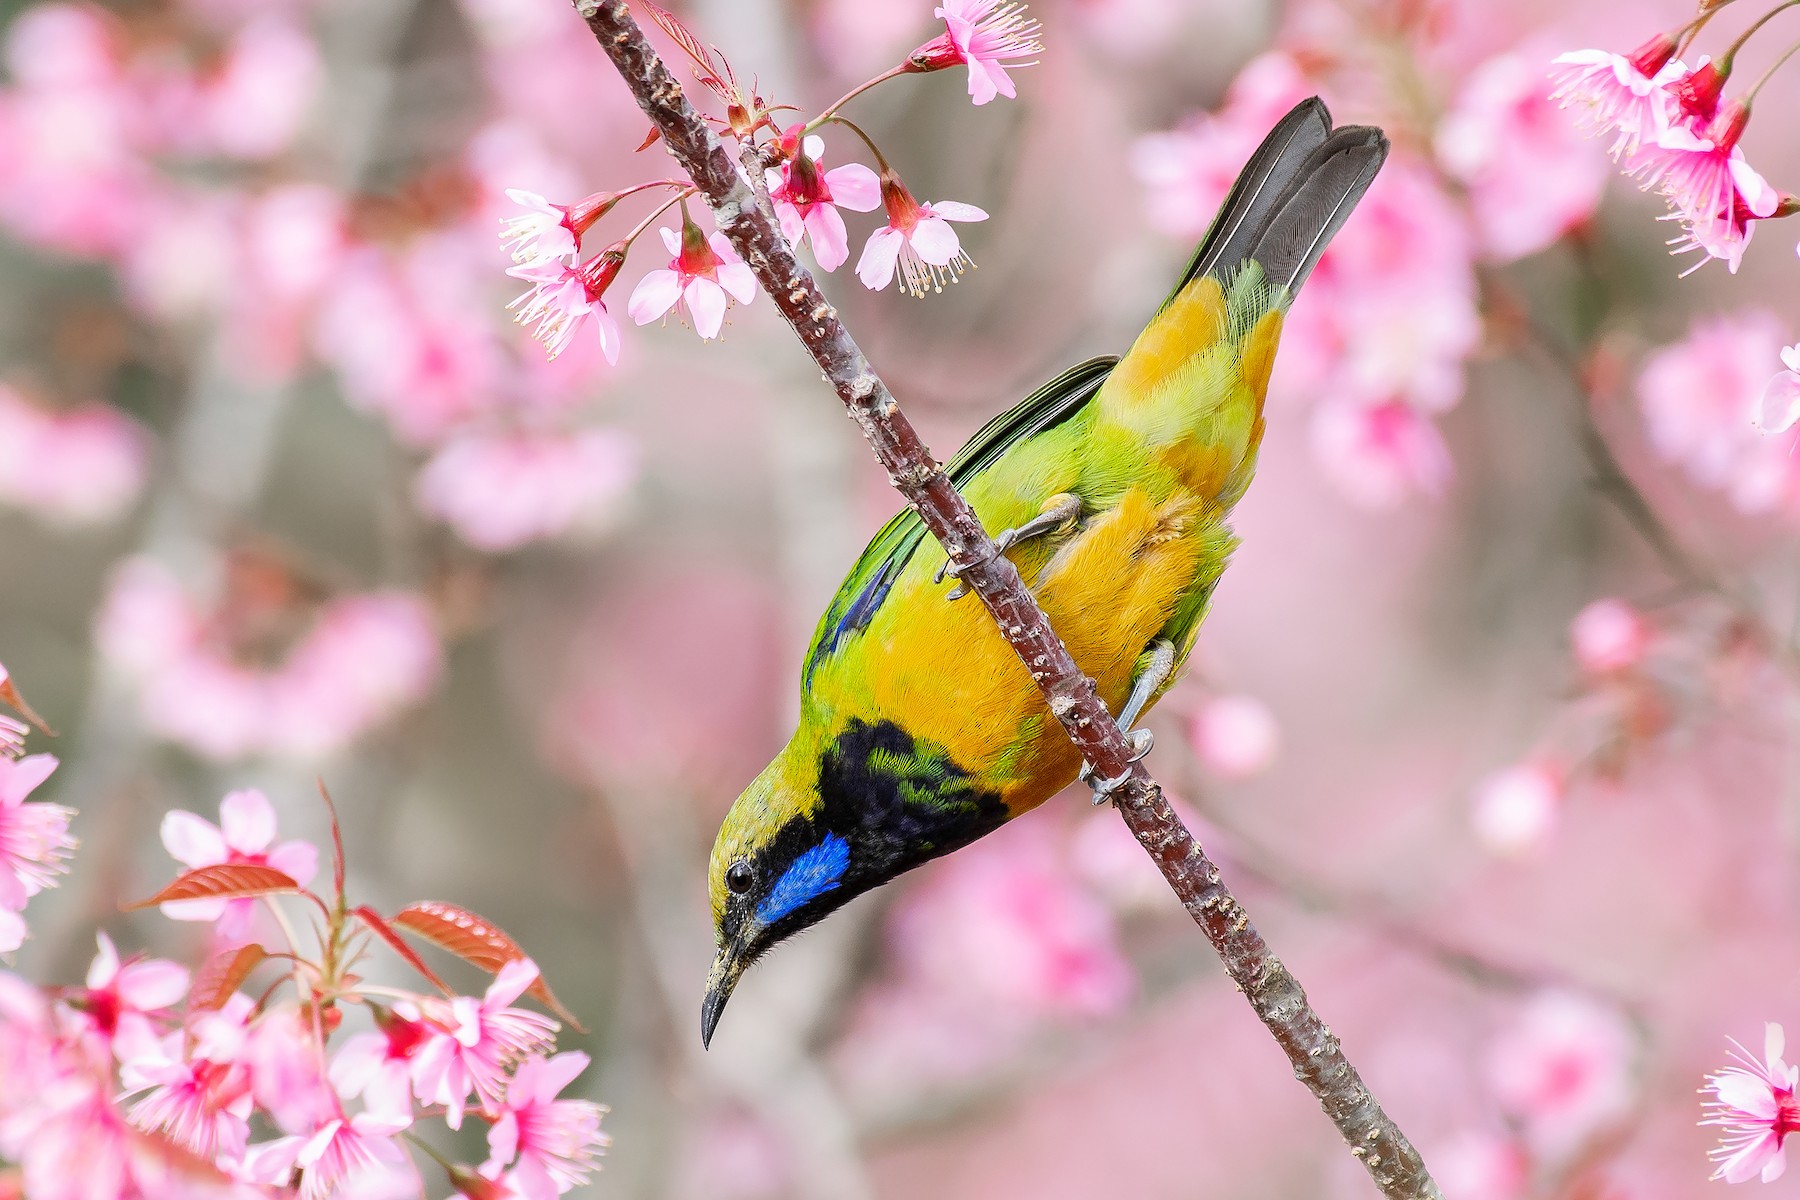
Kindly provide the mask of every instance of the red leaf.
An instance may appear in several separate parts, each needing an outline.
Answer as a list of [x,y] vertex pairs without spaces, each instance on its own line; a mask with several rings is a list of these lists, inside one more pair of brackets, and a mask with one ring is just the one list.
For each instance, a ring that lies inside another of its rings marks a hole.
[[[524,951],[511,937],[487,920],[467,910],[443,902],[425,901],[408,906],[394,916],[392,924],[408,930],[486,971],[496,973],[509,962],[527,957]],[[554,996],[541,974],[528,991],[579,1032],[586,1032]]]
[[278,894],[298,894],[303,891],[297,882],[283,872],[267,866],[229,863],[197,868],[185,872],[152,897],[123,907],[125,911],[133,911],[179,900],[244,898]]
[[670,36],[695,64],[697,80],[725,99],[730,99],[725,81],[722,76],[730,71],[729,65],[714,64],[712,49],[704,45],[688,26],[672,13],[646,0],[638,1],[654,22]]
[[653,145],[661,138],[661,132],[658,127],[652,126],[641,144],[637,147],[635,152],[641,152]]
[[454,995],[452,990],[405,941],[396,934],[385,919],[375,910],[367,906],[360,906],[352,912],[404,960],[435,986],[448,995]]
[[315,781],[328,812],[333,846],[333,873],[336,902],[341,906],[345,892],[346,867],[341,827],[334,803],[321,777]]
[[189,995],[188,1009],[190,1013],[219,1009],[243,983],[249,975],[267,956],[263,947],[255,943],[222,949],[210,957],[195,976]]

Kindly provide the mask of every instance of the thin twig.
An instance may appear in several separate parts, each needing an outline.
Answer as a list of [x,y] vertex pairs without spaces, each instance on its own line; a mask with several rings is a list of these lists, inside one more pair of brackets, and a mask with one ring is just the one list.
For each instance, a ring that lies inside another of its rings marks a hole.
[[1276,959],[1188,830],[1179,821],[1096,694],[1094,682],[1079,669],[1008,560],[1002,556],[906,418],[813,280],[783,239],[771,212],[761,206],[725,149],[694,109],[630,15],[623,0],[574,0],[580,13],[675,157],[707,198],[718,224],[822,370],[890,476],[995,620],[1077,749],[1102,778],[1130,774],[1128,783],[1113,795],[1123,818],[1220,955],[1227,970],[1381,1190],[1391,1200],[1442,1197],[1414,1148],[1378,1105],[1288,970]]

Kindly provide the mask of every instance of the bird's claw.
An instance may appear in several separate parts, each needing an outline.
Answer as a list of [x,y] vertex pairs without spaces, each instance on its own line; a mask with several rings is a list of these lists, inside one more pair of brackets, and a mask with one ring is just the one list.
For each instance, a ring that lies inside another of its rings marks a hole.
[[[1132,776],[1129,769],[1114,778],[1094,781],[1092,764],[1084,761],[1078,776],[1079,781],[1089,784],[1093,792],[1093,805],[1098,806],[1106,802]],[[1152,732],[1147,729],[1126,731],[1126,739],[1134,750],[1127,762],[1135,763],[1147,756],[1153,746],[1154,738]]]

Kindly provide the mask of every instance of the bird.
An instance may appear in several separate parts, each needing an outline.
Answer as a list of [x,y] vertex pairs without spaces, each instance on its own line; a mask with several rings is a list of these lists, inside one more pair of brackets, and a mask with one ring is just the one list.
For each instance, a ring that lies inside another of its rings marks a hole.
[[[1375,126],[1334,127],[1325,104],[1313,96],[1279,120],[1245,166],[1175,287],[1123,357],[1095,358],[1072,367],[981,428],[947,466],[949,476],[1020,575],[1102,700],[1128,731],[1179,675],[1236,541],[1227,518],[1251,481],[1264,428],[1264,400],[1286,311],[1385,161],[1389,141]],[[1039,805],[1088,772],[1033,680],[987,612],[945,581],[956,573],[908,507],[876,533],[821,617],[802,665],[799,723],[789,742],[734,801],[718,833],[707,872],[717,949],[702,1004],[702,1043],[707,1047],[744,970],[779,942],[913,867],[963,847]],[[1123,782],[1090,778],[1097,804]],[[1148,730],[1128,733],[1139,755],[1149,750]]]

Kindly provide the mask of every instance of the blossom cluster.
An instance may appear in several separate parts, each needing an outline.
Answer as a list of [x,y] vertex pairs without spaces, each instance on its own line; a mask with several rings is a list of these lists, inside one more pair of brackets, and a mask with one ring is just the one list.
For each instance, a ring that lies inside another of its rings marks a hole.
[[[326,757],[425,698],[443,670],[443,652],[430,610],[418,596],[398,591],[339,595],[312,605],[289,593],[290,583],[276,563],[256,563],[251,581],[227,580],[221,602],[210,610],[197,604],[171,572],[150,558],[136,557],[116,565],[95,635],[101,652],[137,687],[144,727],[208,759],[228,760],[258,755],[302,760]],[[301,632],[287,632],[298,621]]]
[[[411,905],[389,918],[348,901],[334,815],[333,887],[324,894],[309,889],[320,855],[309,842],[278,840],[274,809],[259,791],[226,795],[217,825],[185,810],[166,815],[164,845],[187,869],[151,899],[169,917],[208,925],[208,953],[198,968],[120,953],[105,932],[82,985],[44,988],[0,971],[0,1145],[0,1183],[24,1200],[107,1196],[130,1200],[207,1196],[243,1200],[360,1200],[418,1194],[427,1187],[413,1151],[432,1161],[455,1191],[478,1200],[553,1200],[588,1181],[607,1142],[599,1104],[562,1095],[589,1063],[580,1051],[555,1052],[559,1021],[515,1003],[528,992],[557,1008],[533,963],[507,935],[472,913],[434,901]],[[66,809],[18,802],[55,764],[37,756],[0,759],[0,799],[0,905],[45,885],[69,853]],[[459,995],[443,982],[401,935],[405,931],[494,971],[492,983],[481,996]],[[423,1136],[438,1118],[452,1131],[474,1118],[487,1126],[487,1157],[479,1163],[455,1163]],[[366,951],[375,940],[389,946],[436,990],[375,985],[364,978]],[[294,898],[314,909],[315,942],[299,939],[280,898]]]
[[32,727],[45,727],[21,694],[4,665],[0,663],[0,702],[17,717],[0,708],[0,955],[9,955],[20,948],[28,933],[23,913],[31,898],[57,882],[77,844],[69,832],[73,811],[57,804],[28,800],[34,790],[43,784],[59,765],[52,754],[24,754],[26,741]]
[[[901,64],[857,86],[817,116],[780,127],[774,115],[786,108],[743,86],[724,55],[706,45],[677,17],[651,4],[642,6],[689,59],[699,81],[727,108],[719,124],[762,168],[761,184],[784,237],[795,249],[806,243],[819,269],[830,273],[850,260],[849,232],[842,212],[884,211],[886,222],[868,235],[854,272],[869,290],[884,290],[898,277],[904,290],[917,297],[941,289],[973,265],[951,223],[983,221],[989,215],[974,205],[953,201],[919,202],[865,131],[840,114],[847,102],[885,80],[909,73],[966,67],[970,99],[977,105],[1017,94],[1009,72],[1041,49],[1039,24],[1012,0],[948,0],[934,10],[945,31],[912,51]],[[639,279],[626,305],[633,322],[642,326],[678,312],[702,339],[718,338],[731,304],[749,305],[757,291],[755,279],[721,232],[705,233],[689,212],[695,188],[678,180],[661,180],[590,195],[567,205],[523,189],[507,190],[520,211],[503,221],[502,236],[515,261],[507,273],[532,285],[511,306],[555,359],[589,323],[606,361],[617,363],[622,336],[604,300],[637,240],[670,208],[679,208],[680,226],[657,229],[669,259]],[[629,232],[584,261],[583,250],[595,225],[629,195],[666,188],[673,193]],[[866,146],[880,170],[853,161],[827,169],[827,144],[817,131],[835,122]]]
[[[306,0],[272,6],[184,0],[156,13],[60,0],[21,7],[0,41],[7,68],[0,98],[0,231],[47,259],[99,261],[114,272],[120,317],[176,344],[210,343],[212,386],[284,394],[318,364],[330,369],[349,404],[383,421],[403,447],[427,460],[411,491],[413,507],[483,551],[500,553],[603,522],[635,479],[636,459],[624,434],[595,425],[587,412],[600,378],[599,355],[573,354],[549,370],[502,313],[489,223],[504,202],[499,177],[523,175],[541,183],[570,172],[534,125],[534,104],[517,79],[538,45],[488,28],[479,48],[497,103],[438,178],[400,180],[395,195],[368,195],[354,180],[363,167],[320,158],[313,135],[325,108],[320,28],[335,16]],[[51,363],[27,365],[0,386],[0,500],[58,524],[107,522],[125,514],[141,495],[155,455],[138,424]],[[539,29],[537,44],[566,48],[572,40],[554,27]],[[508,496],[501,514],[470,498]],[[486,14],[481,0],[464,0],[472,19]],[[33,355],[60,354],[54,337]]]
[[1723,260],[1735,274],[1759,221],[1800,212],[1800,202],[1775,190],[1746,160],[1740,144],[1752,112],[1752,102],[1768,75],[1740,97],[1724,98],[1736,55],[1763,24],[1758,20],[1716,60],[1701,57],[1691,69],[1678,57],[1710,20],[1717,6],[1703,6],[1702,14],[1676,33],[1660,33],[1628,55],[1594,49],[1563,54],[1554,61],[1555,97],[1576,108],[1584,124],[1612,140],[1610,151],[1628,174],[1664,194],[1684,232],[1671,243],[1677,253],[1701,252],[1699,265],[1711,259]]

